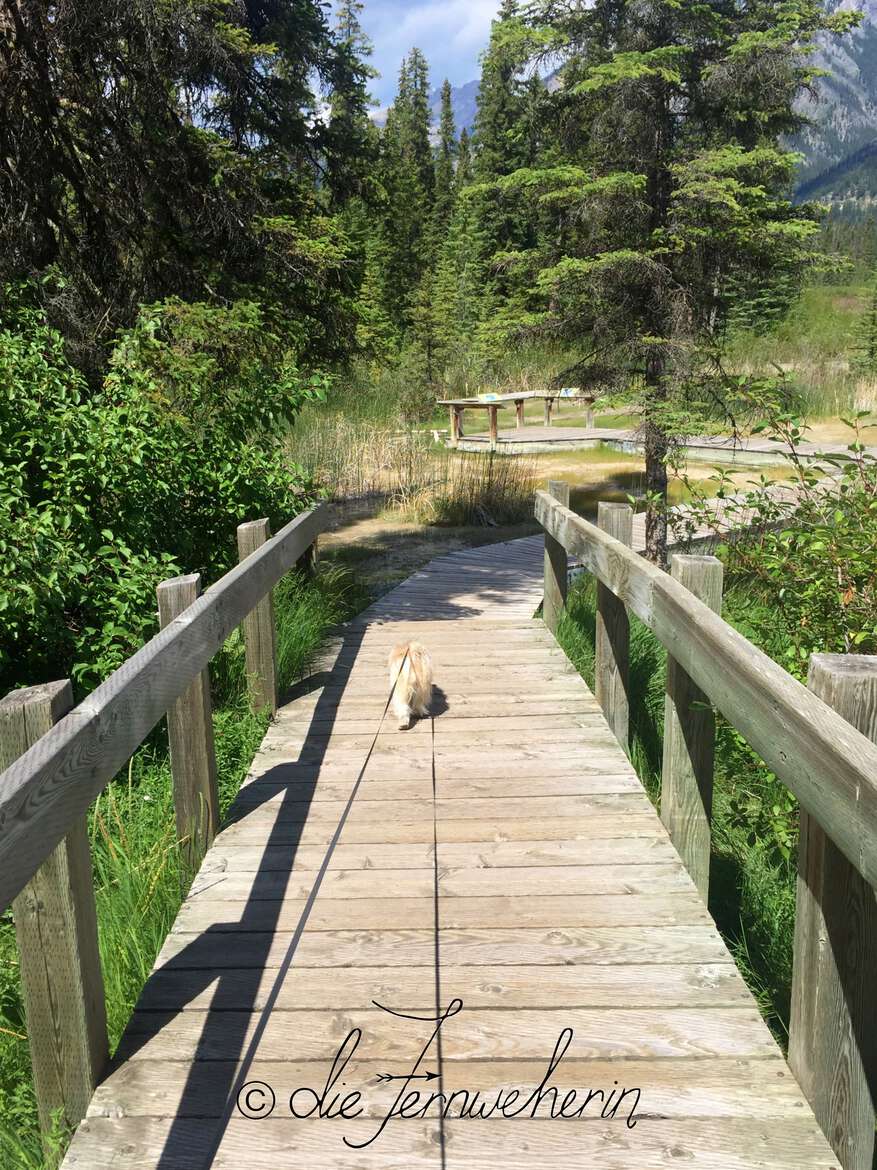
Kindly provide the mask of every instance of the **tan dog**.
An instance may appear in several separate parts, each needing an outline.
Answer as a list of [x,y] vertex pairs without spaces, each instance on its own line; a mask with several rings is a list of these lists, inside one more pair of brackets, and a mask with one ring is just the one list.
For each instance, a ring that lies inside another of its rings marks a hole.
[[428,716],[433,691],[432,663],[428,651],[419,642],[397,645],[391,652],[388,662],[392,695],[392,710],[398,721],[399,729],[410,729],[414,716]]

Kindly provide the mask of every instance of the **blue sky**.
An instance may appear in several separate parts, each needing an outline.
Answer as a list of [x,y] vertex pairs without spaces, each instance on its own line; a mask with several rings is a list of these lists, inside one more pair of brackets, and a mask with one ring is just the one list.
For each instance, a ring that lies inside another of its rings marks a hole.
[[362,24],[375,45],[373,64],[383,75],[373,83],[373,93],[381,105],[389,104],[395,93],[399,67],[403,57],[414,44],[424,52],[429,62],[431,83],[435,89],[446,76],[456,86],[479,77],[478,57],[488,42],[491,21],[499,8],[499,0],[366,0]]

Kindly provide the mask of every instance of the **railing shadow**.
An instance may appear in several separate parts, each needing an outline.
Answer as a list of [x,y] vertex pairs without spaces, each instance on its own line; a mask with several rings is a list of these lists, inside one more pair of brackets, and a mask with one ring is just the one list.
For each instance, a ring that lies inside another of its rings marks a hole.
[[[266,874],[278,875],[265,864],[269,849],[281,847],[289,852],[288,865],[281,871],[290,881],[316,787],[316,778],[330,741],[329,736],[351,671],[364,635],[364,627],[347,630],[340,641],[346,662],[322,674],[329,686],[320,693],[310,718],[312,728],[302,744],[300,756],[313,780],[288,783],[271,829],[263,843],[262,861],[255,874],[240,920],[213,923],[164,963],[147,984],[141,1000],[146,1006],[155,1001],[150,984],[177,988],[181,994],[173,1007],[139,1006],[113,1060],[114,1068],[131,1059],[211,986],[215,986],[195,1053],[155,1170],[178,1170],[179,1165],[206,1170],[211,1166],[233,1111],[238,1090],[244,1084],[283,982],[294,960],[314,902],[352,802],[353,793],[318,869],[306,871],[313,881],[312,889],[279,966],[270,969],[274,978],[266,995],[264,989],[265,975],[283,904],[282,897],[266,901],[259,893]],[[228,823],[233,823],[277,797],[277,787],[269,781],[275,771],[279,780],[292,765],[280,765],[252,783],[264,789],[256,800],[253,785],[246,786],[246,801],[233,805]],[[235,966],[217,968],[217,951],[230,951]],[[197,1138],[193,1145],[193,1119],[197,1119]]]

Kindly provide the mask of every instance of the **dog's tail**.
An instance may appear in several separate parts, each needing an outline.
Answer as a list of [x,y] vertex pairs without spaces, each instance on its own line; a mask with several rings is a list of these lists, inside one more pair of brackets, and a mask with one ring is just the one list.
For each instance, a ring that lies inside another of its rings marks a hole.
[[394,691],[404,702],[409,703],[417,690],[418,680],[429,676],[431,669],[431,659],[429,653],[423,645],[415,641],[406,646],[396,648],[391,654],[389,664]]

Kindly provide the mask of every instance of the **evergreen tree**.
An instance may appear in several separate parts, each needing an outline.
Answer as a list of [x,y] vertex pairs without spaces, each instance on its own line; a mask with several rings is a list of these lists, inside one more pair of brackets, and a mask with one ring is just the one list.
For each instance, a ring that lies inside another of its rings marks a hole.
[[397,330],[404,335],[411,323],[411,308],[425,271],[433,261],[434,243],[432,229],[435,186],[434,160],[429,140],[428,74],[425,59],[419,50],[413,49],[401,66],[398,94],[388,113],[381,144],[380,176],[384,197],[378,254],[382,275],[384,308]]
[[433,153],[430,141],[430,112],[429,103],[430,93],[428,64],[421,50],[415,47],[410,52],[400,71],[399,90],[395,105],[398,130],[403,156],[407,165],[414,171],[419,187],[431,202],[434,192],[435,181]]
[[506,42],[527,47],[539,60],[549,51],[562,60],[559,88],[547,98],[555,164],[525,167],[497,181],[496,187],[549,214],[554,227],[503,261],[531,273],[540,301],[538,318],[523,316],[524,323],[579,346],[585,355],[575,371],[580,383],[609,388],[638,388],[646,455],[648,495],[647,550],[652,560],[665,561],[667,462],[672,437],[690,424],[698,399],[725,393],[718,355],[733,296],[764,296],[779,285],[781,297],[787,297],[789,281],[799,279],[817,228],[815,212],[788,201],[795,160],[779,143],[800,125],[794,101],[814,76],[807,54],[817,33],[848,27],[849,15],[827,15],[818,0],[787,0],[780,9],[764,0],[742,6],[705,7],[697,0],[604,0],[560,7],[551,0],[537,0]]
[[371,101],[368,90],[369,81],[379,75],[368,63],[374,47],[362,28],[361,19],[365,4],[360,0],[343,0],[338,9],[335,28],[336,50],[328,86],[330,115],[325,149],[327,181],[333,204],[343,207],[352,197],[364,194],[377,158],[377,136],[368,114]]
[[477,317],[486,324],[480,335],[479,349],[487,359],[494,348],[493,336],[503,318],[521,313],[525,306],[517,273],[500,259],[532,244],[532,215],[519,200],[496,186],[496,181],[531,163],[529,147],[532,135],[528,132],[529,88],[521,80],[521,58],[509,31],[518,29],[516,0],[504,0],[492,25],[489,47],[484,56],[473,141],[475,149],[473,163],[475,186],[468,197],[476,202],[475,221],[478,227],[471,239],[474,255],[461,257],[467,269],[477,268]]
[[439,141],[435,166],[435,184],[434,229],[437,248],[443,243],[453,209],[456,189],[455,178],[455,160],[457,153],[455,125],[452,104],[452,94],[450,82],[446,79],[441,88],[441,108],[439,130]]
[[467,128],[462,128],[457,148],[457,162],[455,174],[455,187],[458,192],[468,185],[472,181],[473,173],[473,168],[471,148],[471,140]]
[[514,0],[503,0],[497,18],[492,22],[490,44],[483,59],[474,132],[476,152],[475,161],[475,177],[481,181],[510,173],[523,163],[516,133],[523,109],[519,71],[520,62],[517,54],[508,45],[505,36],[508,26],[518,16],[518,3]]
[[299,313],[311,322],[300,331],[311,352],[331,353],[346,344],[350,323],[340,304],[351,292],[344,240],[323,213],[315,187],[316,167],[326,151],[326,128],[317,115],[313,83],[331,84],[338,57],[319,0],[262,0],[257,4],[218,4],[213,0],[68,0],[62,5],[5,3],[0,20],[0,286],[30,277],[53,322],[63,330],[73,359],[97,381],[106,360],[108,338],[135,319],[140,304],[172,295],[227,302],[241,295],[258,298],[287,319]]

